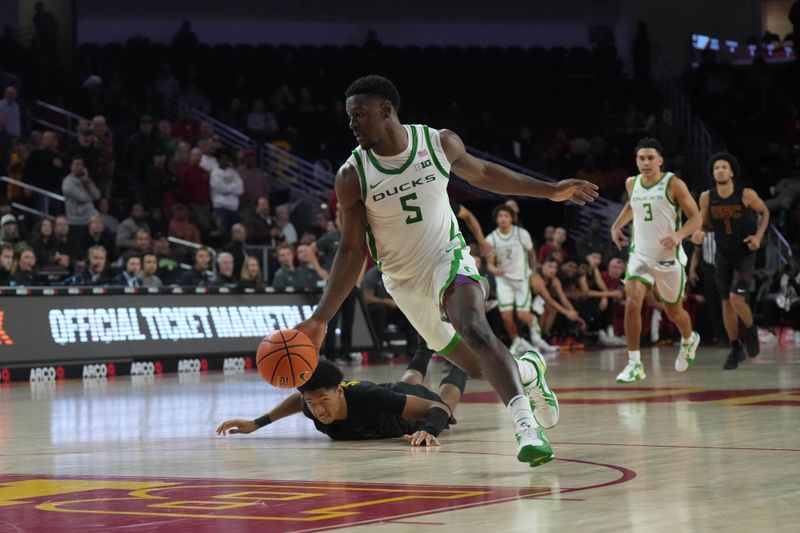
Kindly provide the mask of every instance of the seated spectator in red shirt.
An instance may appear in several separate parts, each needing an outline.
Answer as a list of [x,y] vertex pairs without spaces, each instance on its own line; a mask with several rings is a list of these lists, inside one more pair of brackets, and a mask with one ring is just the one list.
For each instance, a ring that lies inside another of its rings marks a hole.
[[248,244],[268,245],[274,247],[282,243],[284,238],[280,229],[277,227],[276,222],[270,214],[270,206],[267,198],[259,198],[256,205],[255,213],[246,221],[247,239]]
[[189,220],[188,210],[184,204],[174,204],[172,212],[172,217],[169,224],[168,235],[188,241],[200,244],[201,240],[200,232],[196,225]]
[[616,298],[609,302],[611,309],[613,322],[611,331],[606,333],[610,333],[615,337],[620,337],[624,335],[624,313],[625,309],[624,296],[624,286],[622,280],[625,270],[626,264],[621,258],[612,258],[609,262],[606,271],[601,272],[601,276],[604,283],[608,290],[613,291],[623,291],[623,298]]
[[172,131],[173,137],[180,139],[193,145],[197,140],[199,135],[199,129],[200,125],[195,116],[194,111],[190,108],[184,108],[182,112],[179,120],[172,124]]
[[570,254],[567,243],[567,230],[562,227],[556,227],[553,233],[553,240],[543,245],[539,250],[538,260],[541,264],[547,257],[554,256],[558,261],[563,262]]

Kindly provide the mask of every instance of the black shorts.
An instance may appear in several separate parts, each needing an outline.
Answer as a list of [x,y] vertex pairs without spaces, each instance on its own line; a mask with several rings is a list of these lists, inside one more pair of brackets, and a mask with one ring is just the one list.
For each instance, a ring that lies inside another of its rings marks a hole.
[[403,382],[394,382],[396,383],[387,384],[390,389],[398,393],[420,397],[429,400],[444,403],[440,396],[424,386],[419,384],[410,384]]
[[755,268],[756,254],[752,253],[741,256],[730,257],[717,252],[715,259],[716,277],[716,284],[721,300],[728,300],[731,293],[738,294],[743,296],[753,291],[755,284],[754,274]]

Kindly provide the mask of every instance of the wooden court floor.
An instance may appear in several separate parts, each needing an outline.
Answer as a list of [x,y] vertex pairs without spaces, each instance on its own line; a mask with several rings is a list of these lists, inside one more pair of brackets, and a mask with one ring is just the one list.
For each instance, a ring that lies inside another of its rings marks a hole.
[[[675,348],[653,348],[642,353],[648,378],[635,386],[616,385],[613,379],[625,363],[625,351],[609,350],[557,356],[549,360],[549,384],[560,394],[561,422],[548,432],[557,460],[534,469],[517,462],[509,417],[485,382],[469,382],[465,401],[456,412],[459,423],[443,435],[440,449],[412,449],[402,441],[332,442],[303,417],[282,420],[249,436],[216,437],[214,429],[224,418],[260,416],[286,394],[262,383],[256,374],[196,374],[0,386],[0,531],[270,531],[280,532],[338,530],[381,533],[415,531],[470,532],[689,531],[800,532],[800,348],[767,349],[735,371],[722,371],[725,350],[701,347],[696,365],[683,375],[672,370]],[[400,379],[403,364],[345,366],[346,378],[382,382]],[[441,363],[433,362],[426,383],[435,387],[443,375]]]

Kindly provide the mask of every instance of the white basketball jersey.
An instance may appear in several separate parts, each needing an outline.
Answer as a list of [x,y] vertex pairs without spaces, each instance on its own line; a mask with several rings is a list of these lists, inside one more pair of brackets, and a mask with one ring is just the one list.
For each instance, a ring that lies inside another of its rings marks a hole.
[[366,207],[368,248],[380,271],[393,281],[400,282],[428,274],[436,263],[450,256],[456,260],[469,253],[464,240],[458,229],[457,219],[451,209],[447,192],[450,166],[442,148],[438,131],[421,125],[404,125],[410,142],[403,153],[387,158],[376,155],[370,150],[357,147],[348,161],[357,171],[360,179],[362,199]]
[[496,266],[504,270],[506,279],[520,281],[529,279],[530,272],[528,251],[534,247],[529,232],[517,226],[513,226],[508,234],[501,233],[500,228],[496,228],[486,239],[495,250],[495,258]]
[[663,248],[660,243],[661,239],[679,230],[682,226],[681,209],[668,196],[669,184],[674,175],[666,171],[658,182],[649,186],[644,186],[641,174],[635,177],[629,200],[633,213],[633,227],[631,252],[656,261],[668,261],[676,259],[685,266],[687,258],[681,243],[673,250]]

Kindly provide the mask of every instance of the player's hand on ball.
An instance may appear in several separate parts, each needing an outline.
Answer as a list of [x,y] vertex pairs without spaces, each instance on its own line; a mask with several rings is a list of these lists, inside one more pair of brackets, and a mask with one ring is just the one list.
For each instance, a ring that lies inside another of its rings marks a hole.
[[230,434],[248,434],[256,431],[259,427],[254,420],[233,419],[224,422],[217,428],[216,433],[219,435],[224,436]]
[[434,436],[430,434],[423,430],[420,430],[411,435],[404,435],[404,439],[412,445],[410,446],[439,446],[441,445],[438,439]]
[[327,328],[327,324],[316,320],[312,318],[310,318],[296,325],[293,329],[294,329],[303,333],[312,341],[317,351],[319,351],[324,340]]
[[557,182],[553,193],[550,197],[550,200],[558,202],[571,201],[579,205],[583,205],[594,201],[599,195],[598,191],[599,187],[592,183],[585,180],[573,179],[568,179]]

